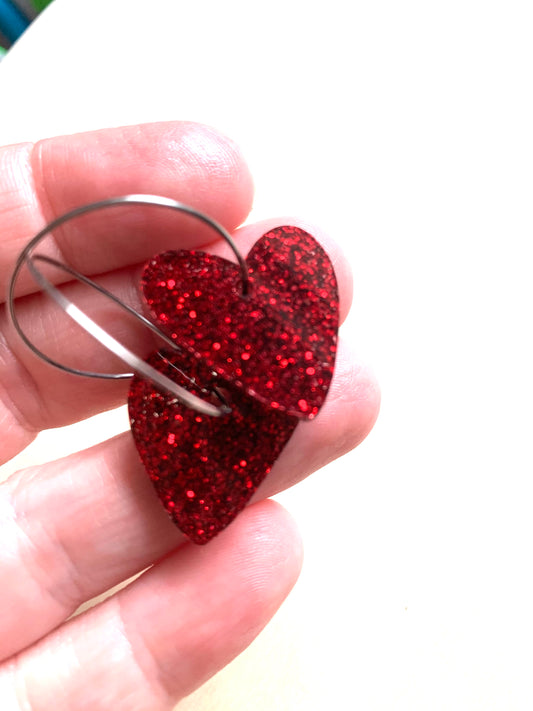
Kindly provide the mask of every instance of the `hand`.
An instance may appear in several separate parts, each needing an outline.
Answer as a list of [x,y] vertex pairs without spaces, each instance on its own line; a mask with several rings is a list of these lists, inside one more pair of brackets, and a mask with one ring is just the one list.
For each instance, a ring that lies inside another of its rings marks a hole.
[[[155,497],[129,432],[58,461],[21,471],[0,486],[0,698],[2,711],[120,711],[169,709],[244,649],[272,616],[296,580],[301,562],[301,543],[292,521],[280,506],[264,498],[291,485],[358,444],[370,430],[377,414],[379,393],[370,373],[354,363],[341,341],[335,375],[325,406],[316,420],[299,426],[251,504],[224,532],[203,548],[186,543]],[[251,177],[235,145],[211,129],[188,123],[168,123],[109,130],[0,149],[0,293],[4,294],[16,257],[32,236],[48,221],[76,206],[115,195],[144,192],[170,196],[197,207],[232,231],[245,219],[252,201]],[[0,319],[0,464],[22,450],[42,429],[66,425],[125,402],[128,384],[79,378],[57,371],[35,357],[15,334],[4,312]],[[212,235],[183,215],[123,209],[86,216],[56,232],[54,250],[79,271],[98,277],[106,287],[134,304],[141,263],[158,252],[177,247],[189,248],[212,241]],[[113,357],[79,331],[36,291],[30,279],[20,278],[16,309],[30,338],[44,351],[78,367],[104,371],[113,367]],[[337,247],[315,228],[312,233],[326,246],[337,271],[341,297],[341,318],[346,317],[351,291],[350,272]],[[69,619],[81,604],[148,568],[143,575],[98,606]],[[235,235],[242,254],[246,254],[252,243],[279,220],[242,227]],[[87,303],[97,298],[75,283],[63,287]],[[226,254],[224,245],[213,244],[208,249]]]

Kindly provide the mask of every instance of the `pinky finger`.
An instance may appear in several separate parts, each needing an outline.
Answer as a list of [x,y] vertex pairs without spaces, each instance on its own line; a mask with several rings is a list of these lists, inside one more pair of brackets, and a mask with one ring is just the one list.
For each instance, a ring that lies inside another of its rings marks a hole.
[[0,667],[0,695],[3,711],[105,711],[168,711],[184,696],[190,693],[248,646],[281,604],[298,577],[302,555],[300,539],[288,514],[277,503],[265,501],[249,507],[232,526],[206,547],[184,546],[163,560],[130,585],[100,605],[71,620],[45,638]]

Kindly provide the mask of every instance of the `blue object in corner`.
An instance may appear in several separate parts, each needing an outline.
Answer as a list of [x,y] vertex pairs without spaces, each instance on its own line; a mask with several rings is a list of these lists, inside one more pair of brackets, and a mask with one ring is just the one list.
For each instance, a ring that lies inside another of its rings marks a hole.
[[29,24],[28,20],[10,0],[0,0],[0,32],[11,42],[15,42],[18,38],[25,30]]

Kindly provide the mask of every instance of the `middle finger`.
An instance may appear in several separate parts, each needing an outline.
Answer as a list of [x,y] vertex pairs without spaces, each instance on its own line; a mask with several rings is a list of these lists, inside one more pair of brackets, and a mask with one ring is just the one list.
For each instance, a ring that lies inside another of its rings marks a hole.
[[[0,380],[5,396],[0,398],[0,427],[12,435],[4,440],[0,461],[6,461],[27,445],[41,429],[66,425],[118,405],[127,398],[127,385],[119,381],[95,380],[67,374],[50,366],[32,353],[22,341],[4,314],[0,314]],[[129,370],[74,323],[43,295],[30,295],[17,300],[17,313],[28,337],[46,354],[64,364],[91,371],[114,372]],[[64,288],[66,295],[133,350],[144,356],[153,346],[152,336],[132,319],[81,284],[70,284]],[[326,235],[293,218],[290,222],[311,231],[325,247],[335,267],[339,288],[341,320],[346,316],[351,300],[351,274],[339,248]],[[142,310],[139,286],[140,267],[113,272],[99,279],[101,284],[138,310]],[[241,254],[246,255],[255,241],[271,228],[284,222],[279,220],[270,220],[243,228],[235,236]],[[207,250],[230,258],[228,247],[220,241]]]

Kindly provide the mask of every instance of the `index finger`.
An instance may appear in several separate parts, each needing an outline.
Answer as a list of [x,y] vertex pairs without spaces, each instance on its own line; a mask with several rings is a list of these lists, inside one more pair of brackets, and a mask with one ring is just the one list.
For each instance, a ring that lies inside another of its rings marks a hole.
[[[241,153],[234,143],[210,127],[189,122],[168,122],[109,129],[0,148],[0,292],[3,296],[17,257],[29,240],[51,220],[78,206],[110,197],[131,193],[148,193],[167,196],[188,204],[209,215],[229,230],[233,230],[245,219],[251,206],[253,191],[252,180]],[[214,240],[207,228],[186,216],[156,208],[129,207],[116,210],[104,210],[75,220],[55,231],[47,250],[83,273],[98,274],[142,262],[153,254],[172,247],[172,237],[179,233],[179,247],[189,248]],[[38,290],[24,273],[17,286],[17,296]]]

